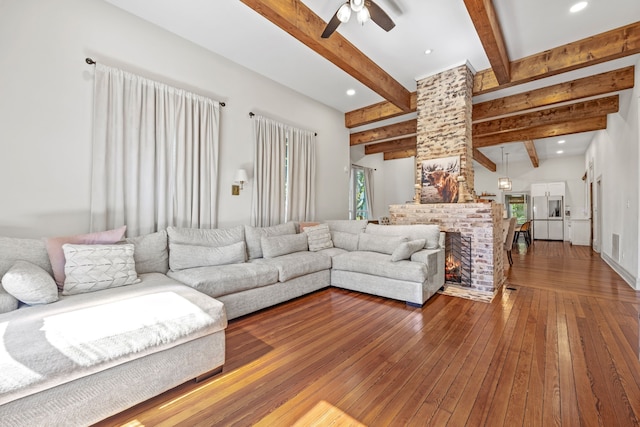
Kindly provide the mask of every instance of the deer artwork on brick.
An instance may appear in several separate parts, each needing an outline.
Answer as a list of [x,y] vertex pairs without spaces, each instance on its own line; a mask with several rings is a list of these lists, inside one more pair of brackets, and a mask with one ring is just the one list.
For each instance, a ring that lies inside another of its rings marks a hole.
[[444,170],[437,165],[430,165],[423,169],[423,181],[435,188],[444,203],[457,203],[459,195],[458,190],[458,173],[455,172],[459,170],[458,161],[448,162]]

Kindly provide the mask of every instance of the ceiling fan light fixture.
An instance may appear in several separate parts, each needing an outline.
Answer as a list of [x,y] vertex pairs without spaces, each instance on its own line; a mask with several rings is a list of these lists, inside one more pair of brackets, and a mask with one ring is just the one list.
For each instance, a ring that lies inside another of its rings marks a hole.
[[357,14],[357,20],[359,24],[363,25],[370,20],[370,14],[368,9],[366,8],[362,8]]
[[358,12],[359,12],[365,8],[365,1],[363,0],[350,0],[350,6],[353,11],[357,13]]
[[348,22],[351,16],[351,12],[352,12],[351,8],[348,3],[344,3],[339,9],[337,13],[337,17],[340,21],[340,22],[344,23]]

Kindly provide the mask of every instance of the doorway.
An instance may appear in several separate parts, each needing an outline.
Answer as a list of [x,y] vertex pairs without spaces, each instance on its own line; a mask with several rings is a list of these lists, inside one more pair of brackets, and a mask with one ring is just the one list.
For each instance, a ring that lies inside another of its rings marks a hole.
[[602,245],[602,214],[601,210],[602,204],[602,178],[603,177],[599,176],[596,181],[595,196],[595,204],[593,207],[593,220],[595,227],[593,238],[593,243],[592,247],[595,252],[600,253]]

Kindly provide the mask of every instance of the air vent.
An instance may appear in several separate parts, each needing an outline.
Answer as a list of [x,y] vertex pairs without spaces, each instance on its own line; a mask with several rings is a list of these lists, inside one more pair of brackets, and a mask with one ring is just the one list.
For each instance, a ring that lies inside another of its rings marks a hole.
[[619,261],[619,244],[620,238],[619,234],[612,234],[612,257],[615,261]]

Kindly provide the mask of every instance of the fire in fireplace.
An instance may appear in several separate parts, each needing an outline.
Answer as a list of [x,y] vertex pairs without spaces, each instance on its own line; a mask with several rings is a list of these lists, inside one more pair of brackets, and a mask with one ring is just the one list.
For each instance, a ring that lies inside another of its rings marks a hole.
[[471,237],[462,236],[460,232],[446,232],[445,247],[445,282],[467,287],[471,286]]

